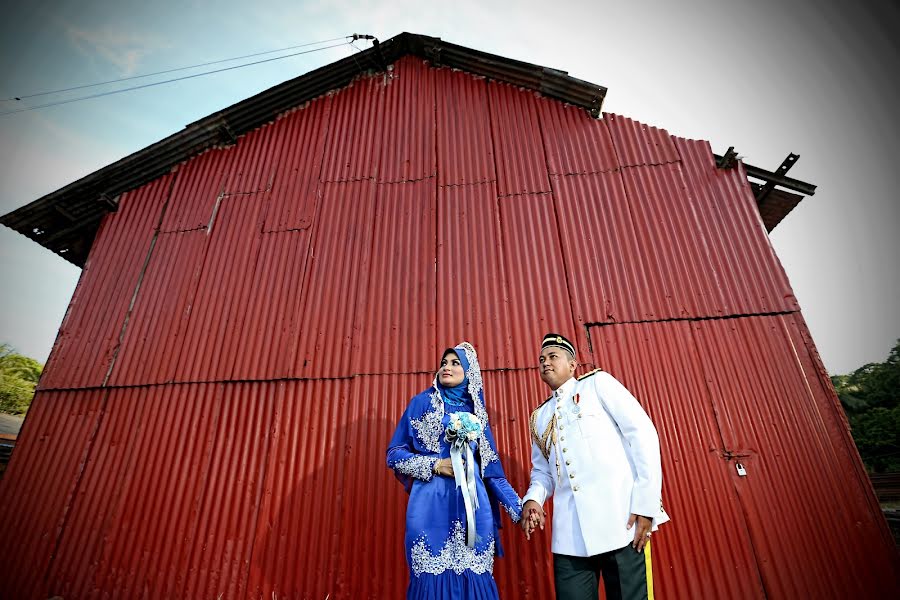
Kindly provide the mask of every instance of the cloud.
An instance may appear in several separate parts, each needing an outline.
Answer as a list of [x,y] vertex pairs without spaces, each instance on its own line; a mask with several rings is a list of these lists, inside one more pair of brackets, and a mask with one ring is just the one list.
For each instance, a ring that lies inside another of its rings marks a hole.
[[166,42],[153,36],[145,35],[108,28],[99,30],[88,30],[69,25],[66,29],[66,34],[75,47],[80,51],[92,57],[98,57],[114,65],[119,69],[122,76],[129,76],[135,74],[143,58],[156,51],[170,47]]

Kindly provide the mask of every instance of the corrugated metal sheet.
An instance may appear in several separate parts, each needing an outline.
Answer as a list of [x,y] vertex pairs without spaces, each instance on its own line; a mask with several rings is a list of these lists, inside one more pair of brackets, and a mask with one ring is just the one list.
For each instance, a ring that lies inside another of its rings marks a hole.
[[606,120],[584,118],[583,111],[574,106],[543,98],[538,100],[542,137],[547,160],[547,170],[552,175],[561,175],[595,173],[619,169],[619,165]]
[[332,182],[371,179],[376,176],[381,156],[384,121],[382,117],[386,76],[362,77],[334,96],[325,151],[322,180]]
[[721,316],[723,312],[718,308],[722,303],[715,280],[715,273],[702,245],[704,241],[695,216],[695,208],[686,191],[679,165],[666,164],[655,166],[638,166],[622,170],[622,174],[636,238],[644,268],[652,273],[655,285],[649,287],[651,309],[645,318],[655,320],[666,318],[682,318],[700,315]]
[[361,274],[351,359],[354,373],[389,373],[397,370],[427,372],[436,369],[435,325],[437,318],[437,285],[435,267],[437,260],[436,228],[437,192],[434,178],[416,182],[378,185],[370,266]]
[[[538,352],[535,348],[535,342],[548,332],[560,333],[573,340],[577,339],[577,330],[573,321],[566,276],[568,268],[560,243],[552,194],[529,194],[500,198],[500,221],[505,272],[509,274],[507,282],[507,293],[510,322],[515,325],[510,328],[512,346],[502,364],[506,367],[524,368],[534,366]],[[582,355],[588,347],[579,344]],[[482,302],[491,302],[490,297],[483,297]]]
[[75,598],[102,596],[114,589],[121,597],[244,598],[272,435],[276,386],[269,383],[246,384],[203,384],[124,389],[111,391],[79,482],[79,497],[72,510],[47,580],[47,594]]
[[174,184],[162,220],[161,231],[166,232],[198,230],[208,226],[218,198],[223,193],[232,155],[229,149],[215,149],[207,152],[184,164],[178,166],[175,170]]
[[[180,351],[175,370],[175,381],[210,381],[231,380],[234,363],[243,356],[246,346],[246,334],[244,326],[260,244],[264,202],[264,194],[231,195],[222,199],[215,213],[211,228],[206,231],[208,237],[202,269],[192,302],[184,338],[179,342]],[[134,383],[144,383],[123,370],[122,377]],[[166,294],[170,291],[159,287],[159,294]],[[154,328],[162,338],[167,332]],[[137,344],[144,346],[138,339]],[[140,347],[134,350],[140,353]]]
[[491,131],[495,154],[498,192],[500,196],[528,193],[550,192],[550,188],[538,116],[537,99],[535,95],[505,84],[488,83],[491,123]]
[[[692,324],[712,403],[720,416],[725,447],[741,455],[749,476],[735,479],[766,591],[776,598],[805,596],[821,598],[875,597],[898,586],[898,574],[888,552],[872,551],[891,542],[883,523],[874,519],[871,486],[846,432],[846,423],[837,412],[832,391],[817,375],[794,316],[762,317]],[[855,563],[860,556],[867,556],[865,563],[856,565],[852,577],[836,572],[834,566]],[[803,532],[798,535],[783,534],[790,531]]]
[[107,216],[100,230],[97,240],[74,293],[40,382],[40,388],[73,388],[99,386],[103,384],[119,343],[119,336],[140,279],[161,213],[171,188],[171,176],[166,176],[122,197],[118,212]]
[[609,113],[604,115],[604,122],[608,125],[618,158],[620,166],[640,166],[665,164],[679,161],[679,156],[671,138],[666,130],[644,124],[626,117]]
[[435,125],[435,70],[430,68],[420,60],[413,57],[405,57],[394,64],[385,81],[385,98],[384,103],[381,160],[378,176],[380,182],[414,181],[434,176],[436,172]]
[[440,185],[460,185],[496,181],[494,150],[491,134],[490,113],[488,107],[487,86],[484,80],[451,69],[440,69],[435,72],[438,89],[437,104],[438,181]]
[[303,377],[333,377],[350,375],[352,366],[352,345],[357,326],[358,299],[363,275],[368,271],[371,258],[372,222],[374,217],[376,184],[371,180],[325,184],[321,206],[315,227],[304,289],[303,311],[300,317],[297,352],[293,373]]
[[[28,518],[0,526],[7,539],[24,539],[21,550],[0,556],[0,576],[19,597],[171,597],[175,598],[398,597],[406,585],[402,541],[406,497],[384,466],[384,448],[409,397],[429,384],[441,348],[467,338],[480,350],[494,431],[510,482],[524,493],[530,456],[526,417],[547,393],[533,366],[538,338],[549,329],[575,338],[582,363],[610,369],[636,393],[660,429],[665,473],[664,499],[674,519],[653,542],[659,597],[695,598],[830,597],[895,589],[893,546],[825,374],[756,210],[744,170],[716,170],[708,147],[614,115],[600,121],[527,91],[404,59],[390,78],[370,76],[180,166],[177,172],[126,196],[97,238],[0,492],[0,507]],[[496,577],[504,597],[545,598],[552,595],[547,533],[528,544],[508,523],[501,534],[508,556],[497,562]],[[750,471],[746,479],[734,473],[734,452]]]
[[690,320],[591,327],[590,334],[596,363],[627,386],[642,404],[655,423],[660,436],[664,474],[663,503],[672,519],[653,540],[654,587],[660,597],[701,599],[740,598],[765,598],[748,530],[732,480],[735,468],[722,458],[721,428],[709,397],[703,365],[697,355]]
[[313,100],[300,110],[293,111],[278,121],[272,128],[273,132],[282,132],[285,138],[278,163],[271,192],[268,196],[264,229],[265,232],[309,229],[313,220],[322,166],[327,127],[330,121],[331,96]]
[[505,364],[512,351],[506,276],[498,247],[501,236],[495,183],[461,186],[447,186],[438,189],[437,274],[437,312],[436,337],[439,345],[446,345],[447,341],[467,339],[478,349],[480,362],[483,368],[498,368]]
[[702,237],[723,303],[718,310],[723,314],[748,314],[800,310],[784,271],[765,232],[765,228],[742,168],[728,169],[717,169],[708,142],[673,138],[681,158],[681,170],[694,210],[698,232]]
[[67,530],[66,525],[72,522],[70,513],[81,506],[80,476],[88,455],[89,444],[99,421],[104,391],[80,391],[76,392],[38,392],[34,398],[0,489],[0,509],[5,516],[0,522],[0,534],[6,542],[0,546],[0,579],[3,597],[12,598],[48,598],[44,576],[51,564],[60,539]]

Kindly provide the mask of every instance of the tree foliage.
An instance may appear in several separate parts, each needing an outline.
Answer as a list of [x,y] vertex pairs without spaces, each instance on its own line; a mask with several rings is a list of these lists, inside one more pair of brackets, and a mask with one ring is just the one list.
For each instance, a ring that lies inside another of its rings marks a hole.
[[15,414],[23,414],[27,411],[33,397],[35,388],[42,371],[43,366],[35,359],[16,353],[9,344],[3,343],[0,347],[0,412]]
[[832,382],[848,417],[853,437],[862,458],[868,469],[875,472],[887,472],[900,471],[900,341],[899,339],[884,362],[867,364],[848,375],[831,376]]

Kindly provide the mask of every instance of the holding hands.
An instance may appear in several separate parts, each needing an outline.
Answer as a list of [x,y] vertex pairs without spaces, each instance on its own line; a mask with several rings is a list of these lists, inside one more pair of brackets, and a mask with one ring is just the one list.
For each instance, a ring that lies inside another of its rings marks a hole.
[[536,528],[544,529],[546,516],[542,507],[535,500],[529,500],[523,505],[522,516],[520,523],[528,541],[532,533]]

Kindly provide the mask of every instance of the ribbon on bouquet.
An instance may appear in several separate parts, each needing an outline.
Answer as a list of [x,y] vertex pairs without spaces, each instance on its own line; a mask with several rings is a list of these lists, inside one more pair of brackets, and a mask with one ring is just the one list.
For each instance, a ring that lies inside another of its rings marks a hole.
[[[474,512],[479,506],[476,488],[474,458],[471,447],[465,434],[460,435],[457,431],[448,428],[445,438],[450,444],[450,456],[456,483],[456,487],[461,489],[466,512],[467,524],[467,547],[474,548],[476,539],[476,532]],[[465,448],[465,464],[463,466],[463,448]]]

